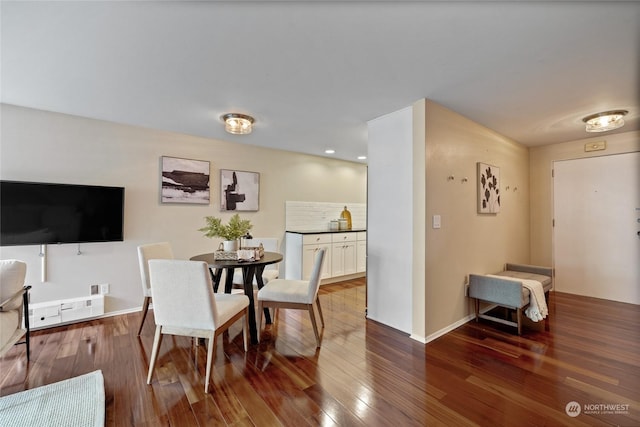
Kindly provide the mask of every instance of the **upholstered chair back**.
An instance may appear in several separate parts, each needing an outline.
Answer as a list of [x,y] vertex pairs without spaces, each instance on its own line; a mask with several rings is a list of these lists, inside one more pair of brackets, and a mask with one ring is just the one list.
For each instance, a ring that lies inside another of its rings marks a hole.
[[[3,301],[7,299],[23,288],[25,282],[26,272],[26,263],[11,258],[10,260],[0,260],[0,301]],[[2,309],[6,311],[14,309],[22,310],[22,299],[16,299],[8,304]]]
[[139,268],[141,276],[141,282],[144,296],[148,297],[151,296],[149,276],[148,261],[152,259],[172,259],[174,258],[171,246],[168,242],[162,242],[158,243],[149,244],[138,246],[137,251],[138,249]]
[[316,253],[313,269],[309,280],[308,295],[308,302],[309,304],[313,303],[316,299],[320,284],[320,279],[325,252],[325,249],[321,248]]
[[149,272],[156,325],[167,327],[202,329],[214,330],[219,326],[217,310],[208,265],[204,262],[180,260],[169,260],[151,259],[149,263]]

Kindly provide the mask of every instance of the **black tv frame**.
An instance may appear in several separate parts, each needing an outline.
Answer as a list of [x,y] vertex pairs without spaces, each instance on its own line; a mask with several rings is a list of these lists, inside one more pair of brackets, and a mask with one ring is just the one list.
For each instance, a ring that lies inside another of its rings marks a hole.
[[124,216],[125,188],[110,186],[0,180],[0,246],[18,246],[52,244],[113,242],[124,241]]

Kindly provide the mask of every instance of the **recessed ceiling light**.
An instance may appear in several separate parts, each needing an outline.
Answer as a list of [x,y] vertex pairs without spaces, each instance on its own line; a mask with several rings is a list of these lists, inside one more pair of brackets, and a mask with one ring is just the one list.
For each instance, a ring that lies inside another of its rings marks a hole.
[[327,154],[334,154],[335,152],[335,150],[333,149],[326,149],[325,152]]
[[586,123],[586,132],[603,132],[613,130],[622,127],[624,123],[623,117],[629,112],[625,110],[614,110],[610,111],[602,112],[590,115],[581,119]]
[[367,156],[358,156],[357,159],[360,160],[366,160],[367,158]]
[[248,134],[252,132],[252,125],[255,121],[253,117],[247,115],[236,113],[227,113],[221,117],[221,118],[225,124],[225,129],[228,133],[235,134]]

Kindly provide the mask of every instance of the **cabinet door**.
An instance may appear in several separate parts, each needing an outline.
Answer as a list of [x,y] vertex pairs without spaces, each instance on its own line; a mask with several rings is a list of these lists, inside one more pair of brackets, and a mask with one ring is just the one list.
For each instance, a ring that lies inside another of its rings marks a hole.
[[325,254],[324,258],[322,271],[321,278],[328,278],[332,277],[332,245],[328,243],[320,244],[319,247],[325,249]]
[[316,254],[319,248],[319,245],[303,245],[302,264],[302,280],[309,280],[312,272]]
[[332,264],[331,245],[325,244],[320,244],[318,245],[303,245],[302,268],[302,280],[309,280],[312,272],[317,251],[321,248],[325,248],[325,253],[321,275],[321,279],[331,277],[331,266]]
[[356,242],[348,242],[343,244],[343,259],[344,273],[345,275],[352,274],[356,273]]
[[344,275],[344,249],[345,243],[334,243],[332,246],[332,254],[331,258],[332,262],[331,269],[331,273],[332,277],[340,276]]

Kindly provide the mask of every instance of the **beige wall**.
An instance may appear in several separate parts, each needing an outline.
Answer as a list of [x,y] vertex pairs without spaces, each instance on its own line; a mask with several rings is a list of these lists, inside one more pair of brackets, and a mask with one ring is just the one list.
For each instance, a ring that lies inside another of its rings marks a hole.
[[[426,252],[424,267],[426,284],[424,301],[427,338],[463,321],[471,312],[469,301],[465,296],[465,281],[468,273],[489,273],[501,270],[505,262],[529,263],[529,157],[528,148],[507,138],[431,101],[426,101],[425,115],[426,177]],[[500,168],[501,186],[501,211],[495,215],[477,214],[476,162],[484,162]],[[441,215],[442,225],[441,229],[432,229],[432,215]]]
[[[551,266],[553,264],[552,241],[553,190],[551,171],[554,161],[598,156],[640,151],[640,131],[628,132],[610,135],[605,135],[563,143],[530,148],[530,173],[531,203],[531,264]],[[585,152],[585,144],[596,141],[606,141],[606,151]]]
[[[2,104],[1,116],[0,175],[1,179],[120,186],[125,186],[125,242],[80,245],[82,255],[77,255],[77,245],[48,245],[48,282],[40,283],[39,246],[0,247],[0,257],[24,259],[28,265],[27,282],[33,285],[32,302],[88,295],[91,284],[111,283],[111,293],[107,299],[105,310],[109,312],[137,309],[142,301],[136,251],[136,245],[158,241],[170,241],[177,257],[182,259],[217,248],[217,242],[203,237],[197,229],[204,224],[204,215],[230,217],[220,213],[219,168],[260,172],[260,211],[241,214],[252,221],[254,236],[274,236],[284,241],[285,200],[366,203],[366,165],[168,132],[135,127]],[[163,205],[159,203],[160,159],[162,155],[211,161],[212,204],[208,205]]]

